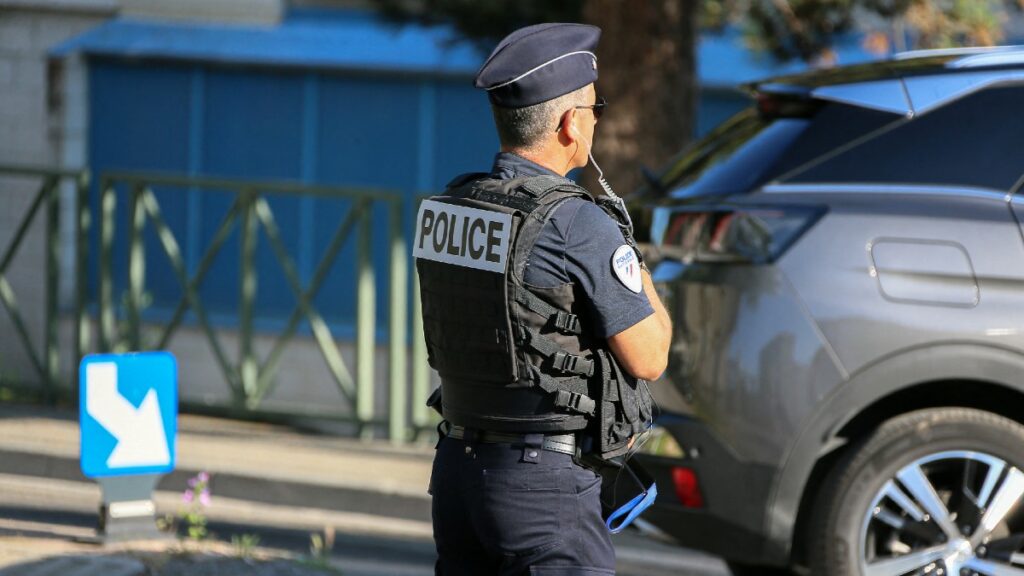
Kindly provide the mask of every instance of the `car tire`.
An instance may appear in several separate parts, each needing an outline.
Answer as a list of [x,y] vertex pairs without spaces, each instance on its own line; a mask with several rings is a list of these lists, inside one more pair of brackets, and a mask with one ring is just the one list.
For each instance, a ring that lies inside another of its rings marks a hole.
[[[1024,538],[1019,504],[1024,486],[1024,425],[982,410],[959,408],[938,408],[912,412],[887,421],[867,437],[850,448],[828,475],[816,503],[808,536],[811,573],[816,575],[857,576],[866,573],[902,573],[897,566],[915,565],[905,573],[971,573],[974,568],[997,561],[1024,570],[1010,558],[1010,552],[996,559],[996,545],[1005,547],[1010,536]],[[987,529],[1002,508],[999,527]]]

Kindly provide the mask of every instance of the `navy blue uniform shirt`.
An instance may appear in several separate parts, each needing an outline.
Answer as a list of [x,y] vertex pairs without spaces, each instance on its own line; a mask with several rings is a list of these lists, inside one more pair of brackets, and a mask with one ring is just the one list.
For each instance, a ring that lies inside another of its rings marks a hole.
[[[629,328],[655,312],[644,292],[634,293],[617,278],[612,268],[612,254],[625,243],[617,224],[597,204],[578,198],[570,198],[557,207],[543,227],[528,261],[524,280],[531,285],[547,289],[572,282],[585,294],[598,337],[606,338]],[[500,179],[542,175],[558,175],[542,166],[512,153],[502,152],[496,155],[490,176]]]

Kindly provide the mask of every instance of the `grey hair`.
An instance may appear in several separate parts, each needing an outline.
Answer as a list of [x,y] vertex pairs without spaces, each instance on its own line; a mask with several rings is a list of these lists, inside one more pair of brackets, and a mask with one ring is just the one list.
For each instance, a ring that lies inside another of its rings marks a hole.
[[577,90],[544,102],[523,108],[506,108],[491,104],[492,111],[500,142],[503,147],[522,149],[529,149],[541,143],[545,137],[556,130],[560,117],[570,108],[587,104],[587,86]]

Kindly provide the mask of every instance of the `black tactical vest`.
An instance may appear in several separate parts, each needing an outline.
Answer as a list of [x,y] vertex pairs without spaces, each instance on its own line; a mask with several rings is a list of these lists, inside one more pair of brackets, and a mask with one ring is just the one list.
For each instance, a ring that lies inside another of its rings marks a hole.
[[619,368],[603,339],[595,338],[587,313],[573,284],[541,289],[524,283],[526,265],[542,228],[556,207],[570,197],[594,201],[585,190],[569,180],[549,175],[498,181],[477,173],[456,178],[443,195],[430,198],[421,205],[414,241],[429,362],[442,378],[443,417],[456,425],[490,431],[524,433],[590,430],[594,452],[607,458],[623,452],[628,438],[642,431],[651,418],[651,402],[645,382],[634,379]]

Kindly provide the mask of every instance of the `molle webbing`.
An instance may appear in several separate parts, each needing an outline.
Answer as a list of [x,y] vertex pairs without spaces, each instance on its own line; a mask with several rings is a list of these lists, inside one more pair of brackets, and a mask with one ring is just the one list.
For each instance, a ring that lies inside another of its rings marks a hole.
[[[423,308],[424,330],[427,336],[429,362],[440,374],[456,378],[471,378],[498,383],[511,383],[517,379],[515,358],[510,350],[512,341],[504,297],[505,283],[503,275],[483,271],[425,261],[416,261],[420,276]],[[473,311],[467,314],[458,311]]]

